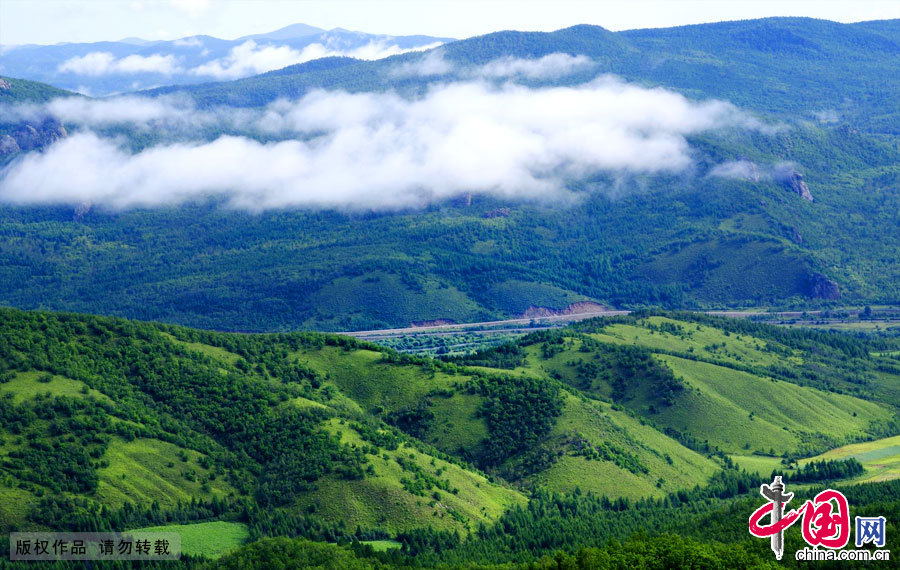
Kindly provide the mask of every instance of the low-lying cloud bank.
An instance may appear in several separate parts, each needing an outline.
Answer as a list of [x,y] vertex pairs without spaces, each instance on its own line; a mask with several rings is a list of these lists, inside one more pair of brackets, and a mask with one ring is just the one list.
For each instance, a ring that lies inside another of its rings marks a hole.
[[479,66],[460,66],[445,58],[442,50],[435,49],[414,60],[395,65],[389,72],[393,77],[429,77],[453,74],[460,78],[479,78],[498,79],[509,78],[513,79],[520,78],[540,80],[547,79],[557,79],[577,72],[590,70],[596,67],[596,63],[584,55],[574,55],[563,53],[552,53],[539,58],[515,58],[510,56],[496,59]]
[[[183,59],[170,55],[153,54],[146,56],[135,55],[119,58],[108,52],[95,52],[73,57],[58,65],[57,71],[79,75],[96,76],[120,74],[156,73],[165,75],[186,74],[226,80],[250,76],[325,57],[338,56],[367,60],[375,60],[407,52],[428,50],[440,46],[440,42],[409,48],[402,48],[388,40],[374,40],[360,46],[352,47],[338,45],[332,42],[314,43],[298,50],[286,45],[258,44],[252,39],[230,49],[226,56],[192,67],[184,65]],[[175,45],[202,47],[200,40],[192,38]]]
[[772,180],[783,182],[790,179],[796,172],[796,166],[793,162],[785,161],[774,164],[761,164],[745,159],[728,161],[711,168],[707,175],[715,177],[758,182]]
[[[119,208],[176,204],[206,197],[224,197],[232,206],[256,210],[295,207],[332,207],[356,209],[389,209],[422,205],[472,191],[510,198],[552,200],[567,196],[566,181],[599,172],[661,173],[682,171],[693,165],[687,135],[724,128],[762,128],[759,122],[722,101],[693,102],[669,90],[640,88],[606,76],[580,86],[535,88],[477,80],[437,85],[420,98],[408,99],[392,93],[313,92],[295,102],[279,101],[262,110],[244,112],[240,119],[248,129],[295,138],[265,144],[244,136],[223,136],[211,142],[164,144],[131,154],[117,141],[86,131],[70,136],[41,153],[29,153],[9,166],[0,181],[0,200],[16,204],[93,203]],[[120,102],[117,113],[146,121],[214,120],[225,113],[197,113],[166,100]],[[81,117],[87,124],[100,124],[115,112],[91,105],[117,104],[115,99],[108,101],[55,103],[58,113]]]
[[79,75],[98,76],[116,73],[117,74],[156,73],[167,75],[178,73],[183,71],[173,55],[152,54],[148,56],[132,55],[117,59],[113,54],[106,52],[92,52],[82,56],[76,56],[60,64],[57,69],[60,72],[66,72]]
[[228,55],[191,69],[193,75],[210,76],[219,79],[234,79],[262,73],[329,56],[343,56],[364,58],[358,54],[366,53],[369,59],[377,59],[402,52],[392,50],[391,48],[399,50],[396,46],[374,45],[374,42],[353,50],[330,49],[321,43],[310,44],[299,51],[285,45],[259,45],[251,39],[231,49]]
[[479,69],[478,73],[486,77],[495,77],[499,78],[520,76],[531,79],[554,79],[580,71],[591,69],[596,64],[584,55],[575,56],[563,53],[554,53],[535,59],[525,59],[509,57],[498,59],[486,64]]

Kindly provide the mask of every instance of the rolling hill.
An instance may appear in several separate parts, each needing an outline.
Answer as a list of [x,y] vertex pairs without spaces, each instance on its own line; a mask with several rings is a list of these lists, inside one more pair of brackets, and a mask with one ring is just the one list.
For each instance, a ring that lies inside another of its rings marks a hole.
[[[586,499],[585,509],[647,509],[664,520],[674,497],[690,493],[720,497],[707,506],[715,509],[754,487],[731,463],[757,458],[777,467],[837,446],[896,434],[895,406],[885,397],[900,384],[889,343],[687,314],[648,314],[586,321],[561,330],[540,332],[477,354],[443,361],[409,356],[346,337],[317,333],[253,335],[221,333],[101,317],[2,309],[0,344],[0,468],[2,529],[135,529],[223,520],[233,549],[243,540],[285,535],[317,540],[399,540],[408,554],[436,540],[489,540],[488,528],[547,501]],[[187,530],[194,553],[223,554],[203,539],[205,526]],[[624,537],[633,526],[624,523],[611,532]]]
[[[378,529],[392,534],[425,525],[462,531],[492,521],[510,507],[526,501],[522,491],[543,475],[545,456],[575,449],[601,449],[607,459],[566,455],[542,487],[571,492],[582,476],[593,480],[590,489],[614,497],[657,496],[707,478],[719,469],[716,463],[602,403],[574,396],[556,384],[461,369],[438,361],[414,359],[342,337],[313,334],[278,337],[247,337],[105,319],[4,310],[3,403],[6,494],[17,497],[21,510],[3,512],[5,528],[41,521],[50,495],[87,496],[90,504],[117,512],[129,505],[156,505],[148,523],[164,521],[183,505],[223,501],[216,508],[227,509],[242,501],[253,500],[287,514],[316,513],[316,520],[336,528]],[[77,525],[79,509],[64,502],[58,507],[71,509],[69,523]],[[65,476],[59,476],[51,456],[65,466]],[[295,464],[297,452],[306,454],[308,464]],[[624,489],[613,482],[630,481]]]
[[[447,61],[462,66],[485,64],[502,57],[538,58],[555,53],[581,54],[590,58],[599,68],[582,70],[550,81],[576,83],[606,72],[632,81],[676,89],[697,98],[716,97],[774,116],[815,119],[815,111],[836,111],[841,121],[865,126],[875,132],[896,132],[898,106],[891,94],[897,87],[897,78],[880,72],[895,65],[900,57],[897,31],[900,20],[845,24],[807,18],[768,18],[764,19],[714,23],[668,28],[611,32],[599,26],[579,25],[549,33],[505,31],[448,43],[438,50]],[[420,60],[422,54],[404,54],[377,61],[316,71],[302,64],[269,74],[212,85],[162,87],[150,92],[155,95],[175,92],[190,93],[203,107],[223,102],[238,106],[261,105],[281,97],[295,97],[310,89],[320,88],[365,91],[396,88],[419,89],[430,80],[426,77],[396,77],[384,71],[400,64]],[[444,79],[454,76],[454,70],[439,75]]]

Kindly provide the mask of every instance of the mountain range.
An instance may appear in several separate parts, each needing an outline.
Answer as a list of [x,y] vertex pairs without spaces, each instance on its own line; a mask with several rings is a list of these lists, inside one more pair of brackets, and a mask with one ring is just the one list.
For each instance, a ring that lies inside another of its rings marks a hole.
[[193,84],[248,76],[327,56],[346,56],[364,59],[377,59],[406,51],[435,47],[451,39],[423,36],[407,36],[401,37],[355,32],[338,28],[326,30],[303,24],[293,24],[269,33],[249,35],[231,41],[203,35],[191,36],[168,41],[150,41],[137,38],[128,38],[118,41],[40,45],[3,46],[0,58],[0,74],[48,83],[62,88],[96,96],[128,92],[164,85]]
[[[228,82],[163,87],[120,99],[57,98],[58,90],[10,78],[0,95],[18,114],[2,125],[5,173],[0,252],[6,259],[0,301],[14,306],[100,313],[229,330],[372,329],[440,319],[459,322],[517,316],[533,310],[561,310],[583,300],[626,309],[654,304],[676,309],[769,306],[809,308],[859,303],[898,303],[898,204],[900,104],[899,65],[898,20],[844,24],[812,19],[776,18],[614,33],[595,26],[578,26],[551,33],[500,32],[371,62],[335,56]],[[142,174],[147,167],[168,174],[165,186]],[[108,161],[94,168],[87,151]],[[60,152],[27,153],[41,147]],[[354,139],[354,149],[337,143]]]

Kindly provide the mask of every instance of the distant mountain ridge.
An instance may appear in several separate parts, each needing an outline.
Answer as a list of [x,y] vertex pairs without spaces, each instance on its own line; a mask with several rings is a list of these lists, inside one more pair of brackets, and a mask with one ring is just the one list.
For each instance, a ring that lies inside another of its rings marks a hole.
[[[777,114],[795,118],[798,111],[813,119],[812,111],[833,110],[848,118],[900,133],[900,79],[886,70],[900,68],[900,19],[849,24],[806,18],[768,18],[751,20],[613,32],[599,26],[579,25],[551,32],[503,31],[447,43],[439,48],[442,59],[461,67],[480,65],[505,57],[532,59],[556,53],[585,55],[596,67],[550,81],[555,84],[576,84],[607,72],[642,85],[667,87],[698,99],[714,97],[767,114]],[[352,91],[420,89],[435,77],[398,77],[390,71],[400,65],[421,60],[423,55],[410,52],[379,61],[360,62],[341,71],[295,66],[278,70],[279,80],[271,76],[239,78],[236,82],[156,88],[150,94],[188,92],[201,106],[225,103],[238,106],[258,106],[282,97],[295,97],[310,89],[339,89]]]
[[[301,23],[296,23],[267,33],[246,35],[239,38],[234,41],[251,40],[281,40],[299,38],[309,36],[318,35],[326,32],[327,30]],[[341,31],[337,29],[333,31]]]
[[294,24],[271,32],[247,35],[233,40],[226,40],[204,35],[191,36],[169,41],[152,41],[132,37],[117,41],[47,45],[6,46],[0,60],[0,75],[44,82],[62,88],[96,96],[127,92],[164,85],[183,85],[252,75],[327,56],[347,56],[370,59],[445,43],[451,39],[426,36],[396,36],[349,31],[339,28],[327,30],[304,24]]

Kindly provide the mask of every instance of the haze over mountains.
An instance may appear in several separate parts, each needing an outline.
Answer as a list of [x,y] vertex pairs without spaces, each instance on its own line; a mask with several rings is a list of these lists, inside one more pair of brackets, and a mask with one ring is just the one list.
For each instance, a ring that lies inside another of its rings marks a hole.
[[190,84],[245,77],[328,56],[343,56],[371,60],[409,51],[436,47],[450,39],[424,36],[398,37],[358,32],[341,29],[326,30],[303,24],[294,24],[269,33],[250,35],[231,40],[199,35],[168,41],[149,41],[137,38],[91,43],[65,43],[54,45],[3,46],[0,59],[0,74],[44,82],[66,89],[94,96],[102,96],[139,90],[164,85]]

